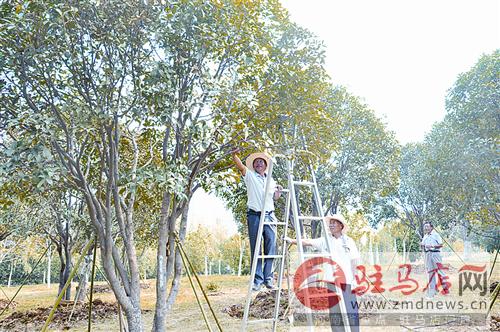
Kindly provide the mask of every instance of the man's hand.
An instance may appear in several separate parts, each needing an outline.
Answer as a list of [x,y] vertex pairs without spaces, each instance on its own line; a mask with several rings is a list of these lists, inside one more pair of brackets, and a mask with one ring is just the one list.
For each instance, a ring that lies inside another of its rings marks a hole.
[[244,177],[246,173],[246,169],[245,167],[237,155],[240,151],[240,149],[241,148],[237,147],[231,152],[233,161],[238,169],[241,173]]
[[275,189],[274,196],[274,200],[278,200],[280,198],[282,190],[283,190],[283,187],[281,185],[277,185]]

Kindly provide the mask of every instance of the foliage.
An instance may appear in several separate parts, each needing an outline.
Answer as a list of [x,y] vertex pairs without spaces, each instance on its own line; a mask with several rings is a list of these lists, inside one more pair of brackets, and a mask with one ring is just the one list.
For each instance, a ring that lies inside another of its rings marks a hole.
[[205,258],[212,260],[219,256],[218,243],[216,243],[212,234],[208,229],[200,225],[196,230],[187,234],[184,246],[186,252],[194,268],[197,273],[203,273],[205,270]]
[[205,284],[205,290],[208,292],[217,292],[219,291],[221,287],[217,283],[213,282],[209,282],[206,286]]
[[243,237],[239,234],[235,234],[224,241],[220,244],[221,257],[224,263],[225,264],[229,265],[233,273],[237,273],[239,266],[239,260],[242,247],[244,248],[242,260],[242,264],[241,268],[242,274],[248,273],[250,270],[250,246],[247,237]]
[[339,206],[346,206],[353,210],[369,214],[373,205],[393,192],[397,184],[398,178],[399,146],[393,133],[387,130],[381,120],[376,117],[373,112],[357,98],[348,93],[344,88],[338,87],[330,91],[327,98],[329,116],[336,120],[336,124],[323,139],[330,147],[328,154],[330,156],[326,163],[320,165],[317,176],[322,198],[326,208],[326,212],[336,213]]
[[[1,187],[21,197],[26,184],[39,188],[52,188],[55,182],[79,192],[85,203],[90,222],[99,239],[105,273],[131,324],[140,320],[139,275],[136,247],[136,240],[146,240],[149,234],[157,234],[158,258],[158,290],[155,329],[163,330],[166,284],[171,274],[175,273],[169,302],[176,298],[180,263],[172,230],[178,229],[183,240],[186,218],[180,218],[197,188],[213,189],[227,181],[227,155],[234,145],[273,146],[282,134],[274,128],[279,124],[286,126],[308,119],[319,126],[326,123],[321,108],[316,107],[326,84],[321,43],[312,39],[309,33],[290,22],[286,13],[276,1],[170,1],[163,4],[128,1],[53,1],[26,1],[13,5],[2,3],[1,55],[2,113],[2,158],[8,161],[0,171]],[[118,256],[121,249],[125,251],[123,259]]]
[[428,220],[448,230],[457,224],[466,230],[462,236],[473,233],[475,240],[492,250],[498,238],[499,206],[499,160],[498,155],[500,120],[498,113],[499,82],[498,73],[500,69],[499,50],[490,55],[484,55],[470,71],[461,74],[450,91],[446,100],[447,114],[443,120],[435,125],[423,143],[404,146],[401,167],[401,175],[398,202],[404,213],[403,219],[419,230],[423,222]]

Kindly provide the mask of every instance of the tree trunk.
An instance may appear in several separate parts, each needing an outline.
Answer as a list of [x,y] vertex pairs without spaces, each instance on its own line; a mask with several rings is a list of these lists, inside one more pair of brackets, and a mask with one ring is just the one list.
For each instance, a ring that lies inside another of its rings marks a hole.
[[171,210],[170,206],[171,202],[170,196],[168,193],[164,193],[162,201],[161,213],[160,218],[157,251],[157,263],[156,274],[157,278],[156,283],[156,300],[155,313],[152,330],[158,332],[165,331],[166,327],[165,323],[166,315],[166,305],[167,273],[167,246],[169,219],[169,213]]
[[[65,279],[66,264],[62,250],[62,245],[63,241],[60,241],[57,248],[59,258],[60,262],[59,279],[58,295],[60,294],[65,284],[67,279]],[[68,288],[68,289],[71,288],[71,284]]]
[[[316,238],[321,237],[322,226],[320,225],[324,224],[319,220],[312,220],[311,223],[311,238]],[[319,213],[319,209],[317,206],[316,201],[313,196],[313,198],[311,203],[312,205],[312,211],[316,211],[312,215],[317,216],[324,217]],[[313,195],[314,197],[314,192]]]
[[468,260],[470,258],[470,254],[472,250],[472,245],[467,233],[469,233],[467,231],[468,221],[465,220],[464,223],[465,223],[462,227],[463,242],[464,246],[464,250],[463,254],[464,260]]
[[7,287],[10,287],[11,285],[12,276],[14,268],[14,263],[15,259],[12,259],[11,264],[9,276],[8,281]]
[[403,248],[403,264],[406,264],[407,258],[406,241],[404,238],[402,242]]
[[[175,273],[174,278],[172,282],[170,292],[167,301],[167,313],[170,311],[174,303],[180,289],[180,284],[182,273],[182,259],[180,255],[180,249],[176,245],[175,262]],[[189,204],[186,205],[182,214],[181,222],[179,232],[179,238],[181,243],[183,243],[187,232],[187,220],[189,208]]]
[[[61,266],[58,295],[62,290],[69,277],[71,270],[71,252],[69,246],[69,222],[66,222],[65,230],[61,236],[61,244],[62,248],[60,249],[65,252],[60,254],[61,262]],[[71,300],[71,283],[65,293],[63,297],[64,300]],[[62,260],[62,258],[64,253],[64,265]]]
[[143,331],[141,310],[140,307],[140,303],[133,303],[132,309],[130,310],[126,310],[125,313],[127,320],[128,332],[141,332]]
[[241,276],[242,263],[244,251],[244,246],[245,242],[243,241],[241,241],[240,252],[238,267],[238,276]]
[[51,245],[50,240],[47,240],[48,244],[47,261],[47,287],[50,288],[51,286]]
[[204,259],[205,263],[205,270],[204,275],[207,276],[208,276],[208,257],[205,255]]
[[76,288],[75,302],[78,301],[85,301],[87,291],[88,277],[91,266],[93,254],[93,246],[87,253],[84,263],[79,276],[79,282]]

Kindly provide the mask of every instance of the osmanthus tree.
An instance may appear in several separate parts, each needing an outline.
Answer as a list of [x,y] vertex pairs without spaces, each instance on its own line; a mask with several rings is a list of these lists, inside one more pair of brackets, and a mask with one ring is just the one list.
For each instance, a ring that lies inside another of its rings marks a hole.
[[[47,184],[55,177],[60,177],[66,185],[84,198],[86,211],[98,240],[104,272],[126,316],[130,332],[143,330],[140,302],[139,269],[136,245],[136,229],[154,231],[157,242],[157,294],[153,331],[164,331],[168,308],[178,293],[181,265],[174,232],[178,230],[181,241],[185,235],[188,204],[194,192],[201,186],[210,188],[226,180],[224,160],[232,148],[250,140],[262,145],[271,142],[282,113],[297,120],[315,110],[306,106],[316,99],[313,91],[319,86],[318,79],[325,75],[307,39],[301,36],[277,2],[198,1],[167,2],[108,1],[104,3],[91,1],[22,1],[15,4],[3,3],[1,40],[2,128],[6,131],[3,149],[11,152],[10,171],[20,171],[32,177],[36,171],[42,173]],[[157,220],[148,219],[143,206],[148,207]],[[172,285],[167,296],[167,284],[171,279]],[[26,162],[37,166],[31,170]],[[26,149],[34,153],[22,155]]]
[[318,181],[326,213],[336,213],[341,206],[370,214],[375,203],[389,196],[397,186],[399,173],[398,169],[400,154],[400,147],[393,133],[388,130],[380,119],[364,104],[356,97],[347,92],[345,88],[337,87],[331,89],[326,97],[327,109],[329,116],[336,120],[335,124],[323,138],[329,144],[330,148],[326,161],[320,165],[318,172]]
[[[21,140],[14,134],[15,130],[10,126],[9,131],[13,136],[7,135],[3,140],[3,145],[9,148],[0,149],[0,187],[0,227],[7,235],[11,235],[16,242],[29,237],[37,237],[45,239],[54,245],[60,261],[59,286],[60,292],[68,278],[72,267],[72,256],[90,237],[90,229],[81,196],[74,194],[77,192],[65,186],[65,182],[60,179],[60,172],[50,155],[49,150],[39,145],[30,146],[28,136]],[[64,299],[70,300],[71,286],[65,293]],[[49,249],[47,255],[52,254]],[[29,143],[24,145],[18,143]]]
[[477,235],[480,243],[494,243],[487,238],[498,238],[500,214],[498,203],[498,194],[500,186],[498,148],[500,142],[498,134],[500,129],[499,100],[500,81],[498,75],[500,68],[500,50],[491,54],[482,56],[471,70],[460,75],[448,94],[446,102],[447,114],[442,122],[435,126],[425,141],[430,151],[429,157],[432,168],[431,178],[435,220],[445,227],[452,225],[463,225],[467,231]]
[[[174,256],[175,248],[174,236],[171,231],[176,228],[176,218],[181,215],[179,227],[181,241],[185,235],[188,203],[195,190],[202,186],[208,191],[219,185],[226,185],[229,153],[235,146],[246,147],[250,145],[273,145],[277,143],[276,137],[281,137],[279,125],[286,126],[313,112],[313,108],[296,107],[313,102],[320,91],[314,92],[323,82],[324,73],[315,43],[308,41],[309,35],[303,35],[301,29],[288,21],[286,13],[273,1],[216,4],[187,2],[185,12],[176,11],[170,15],[181,32],[180,36],[168,34],[171,28],[163,34],[162,45],[169,45],[165,49],[167,61],[160,64],[153,89],[148,91],[152,109],[159,110],[170,119],[162,137],[162,159],[186,173],[181,196],[164,191],[162,197],[158,249],[159,262],[165,262],[165,270],[158,264],[157,305],[155,326],[161,326],[163,308],[170,308],[177,293],[181,269],[181,263],[178,252]],[[167,277],[172,269],[175,274],[168,298],[164,297]],[[205,28],[193,30],[192,21],[207,22]],[[165,254],[163,249],[166,244],[170,250]],[[165,63],[173,65],[165,68]]]
[[[253,75],[249,83],[255,86],[257,92],[255,101],[260,118],[256,121],[239,123],[235,128],[241,132],[244,139],[237,145],[241,150],[239,155],[243,162],[250,153],[258,151],[267,151],[272,157],[275,153],[295,158],[295,174],[297,178],[305,178],[305,166],[311,164],[315,167],[326,154],[329,148],[323,138],[334,124],[335,119],[331,118],[325,110],[324,97],[329,87],[328,78],[323,67],[324,59],[324,45],[308,31],[292,23],[281,25],[281,31],[272,42],[273,47],[269,47],[268,55],[271,60],[263,77],[256,81]],[[223,198],[232,211],[241,234],[246,234],[246,190],[239,173],[235,168],[232,160],[228,159],[217,166],[229,170],[226,184],[213,186],[205,189],[214,191]],[[279,159],[273,170],[273,177],[282,185],[286,187],[287,176],[283,158]],[[276,211],[284,211],[284,200],[276,202]],[[271,124],[271,130],[264,131],[262,127]],[[258,135],[249,135],[255,131]],[[279,213],[277,217],[281,218],[283,214]]]
[[394,194],[392,203],[394,203],[392,211],[401,221],[401,222],[421,236],[423,236],[423,223],[429,219],[432,200],[431,189],[429,181],[430,177],[428,164],[428,150],[426,145],[422,143],[411,143],[403,146],[401,154],[401,159],[399,167],[400,179],[398,189]]
[[447,113],[444,119],[435,125],[422,143],[406,145],[403,149],[401,165],[401,177],[397,200],[399,207],[404,213],[403,219],[419,230],[424,221],[431,221],[445,229],[451,229],[457,225],[465,226],[466,231],[475,234],[478,242],[491,250],[497,244],[499,213],[498,208],[499,166],[498,153],[500,120],[498,112],[499,106],[499,52],[495,50],[492,54],[482,56],[474,67],[469,71],[460,75],[448,94],[446,102]]

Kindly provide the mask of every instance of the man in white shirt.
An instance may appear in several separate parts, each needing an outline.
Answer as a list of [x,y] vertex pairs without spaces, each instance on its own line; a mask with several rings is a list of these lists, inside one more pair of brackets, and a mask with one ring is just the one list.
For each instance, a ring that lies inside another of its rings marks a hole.
[[[421,245],[424,251],[424,257],[426,269],[429,279],[427,291],[427,297],[432,298],[437,292],[437,281],[439,277],[442,281],[445,277],[442,264],[441,249],[443,246],[443,242],[441,237],[434,229],[433,224],[427,221],[424,225],[424,232],[425,234],[422,240]],[[447,283],[442,283],[443,289],[442,294],[449,294]]]
[[[232,157],[236,166],[243,176],[244,181],[247,188],[247,221],[251,250],[251,261],[253,261],[261,214],[263,207],[265,212],[265,221],[275,221],[273,199],[278,199],[283,188],[277,184],[271,177],[270,182],[270,189],[264,201],[265,188],[267,177],[267,169],[270,162],[270,157],[264,153],[252,153],[246,160],[246,167],[237,156],[239,149],[232,151]],[[266,258],[264,261],[264,268],[262,271],[262,259],[257,259],[256,270],[252,290],[258,291],[263,283],[269,289],[273,289],[272,258]],[[263,230],[263,235],[264,255],[274,255],[276,250],[276,226],[265,224]]]
[[[328,228],[326,232],[327,238],[307,239],[302,239],[303,246],[310,246],[330,257],[340,266],[345,276],[345,284],[341,284],[342,294],[346,310],[349,320],[350,330],[353,332],[359,331],[359,321],[358,310],[356,302],[356,296],[352,292],[353,285],[355,285],[356,268],[360,255],[356,245],[353,239],[346,235],[348,228],[347,222],[341,214],[335,214],[324,218],[324,225]],[[340,307],[334,302],[332,297],[329,298],[330,308],[330,321],[332,331],[344,331],[343,321],[340,316]],[[295,244],[298,242],[294,239],[286,238],[288,242]],[[331,252],[328,252],[327,240],[330,244]],[[334,279],[333,272],[330,273]]]

